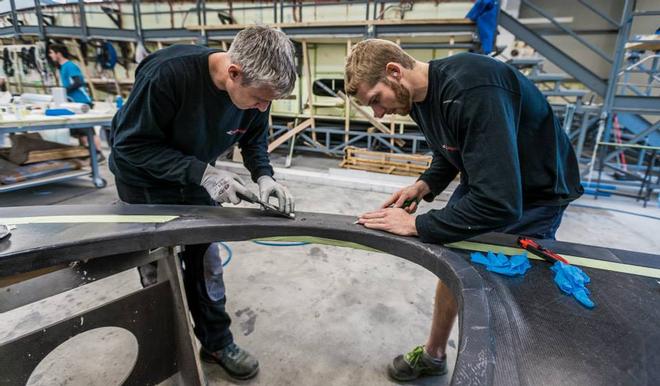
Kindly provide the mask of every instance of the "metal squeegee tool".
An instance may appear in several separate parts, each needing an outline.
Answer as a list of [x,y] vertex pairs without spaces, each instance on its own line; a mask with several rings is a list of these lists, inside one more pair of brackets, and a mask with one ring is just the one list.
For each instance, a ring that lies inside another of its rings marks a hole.
[[261,201],[256,194],[254,198],[248,198],[242,194],[238,193],[239,198],[247,202],[258,204],[267,212],[282,217],[290,219],[295,219],[295,213],[287,214],[282,212],[275,206],[267,202]]

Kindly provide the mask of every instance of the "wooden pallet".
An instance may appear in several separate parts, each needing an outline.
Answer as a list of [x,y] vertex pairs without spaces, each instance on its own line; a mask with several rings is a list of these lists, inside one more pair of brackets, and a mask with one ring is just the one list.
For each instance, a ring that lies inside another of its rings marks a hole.
[[401,154],[371,151],[354,147],[346,147],[344,157],[339,166],[343,168],[361,170],[388,174],[408,176],[419,176],[430,166],[432,157],[430,156],[407,154]]
[[89,150],[81,146],[69,146],[53,142],[43,140],[38,133],[28,133],[30,134],[10,135],[12,146],[8,149],[0,149],[0,156],[18,165],[30,164],[45,161],[89,157]]
[[[7,164],[14,165],[5,161],[0,164],[0,192],[3,186],[11,186],[24,183],[32,183],[38,180],[51,179],[56,176],[60,176],[74,173],[80,176],[80,172],[75,173],[83,168],[83,161],[76,159],[70,159],[66,160],[56,160],[40,162],[21,166],[8,167]],[[88,171],[82,174],[90,174]]]

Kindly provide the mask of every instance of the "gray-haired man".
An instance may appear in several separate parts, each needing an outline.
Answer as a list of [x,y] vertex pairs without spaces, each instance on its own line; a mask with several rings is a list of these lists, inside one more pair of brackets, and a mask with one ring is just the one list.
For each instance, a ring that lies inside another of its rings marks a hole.
[[[113,119],[110,141],[112,148],[109,165],[115,176],[119,198],[126,203],[146,204],[216,205],[223,202],[240,203],[240,195],[247,197],[255,196],[245,187],[241,178],[236,174],[214,167],[216,157],[238,142],[241,148],[245,166],[258,184],[262,200],[267,201],[272,194],[277,197],[281,212],[293,212],[293,199],[287,189],[274,180],[267,152],[268,113],[270,102],[291,92],[296,80],[293,45],[282,32],[263,26],[254,26],[246,29],[237,34],[228,52],[191,45],[177,45],[160,50],[144,59],[137,68],[135,84],[129,100]],[[202,359],[220,364],[228,374],[237,379],[250,379],[258,373],[258,360],[235,344],[229,328],[230,318],[226,311],[222,270],[216,244],[188,245],[182,255],[184,263],[184,280],[189,306],[195,322],[195,332],[202,345]]]

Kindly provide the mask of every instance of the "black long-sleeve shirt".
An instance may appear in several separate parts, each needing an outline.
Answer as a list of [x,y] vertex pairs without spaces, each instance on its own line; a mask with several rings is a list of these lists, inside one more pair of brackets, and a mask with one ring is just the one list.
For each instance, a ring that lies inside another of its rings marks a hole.
[[468,186],[469,192],[455,203],[440,210],[432,210],[416,217],[416,228],[421,239],[426,242],[445,243],[461,240],[505,226],[518,220],[526,207],[541,205],[565,205],[583,194],[576,157],[568,138],[541,92],[523,75],[511,66],[486,56],[465,53],[429,62],[428,93],[424,101],[414,104],[410,115],[423,132],[433,152],[432,164],[420,178],[430,186],[431,192],[425,199],[430,200],[444,190],[457,174],[461,173],[461,183]]
[[263,175],[273,175],[267,152],[268,112],[261,112],[257,109],[241,110],[234,105],[226,91],[220,90],[214,85],[209,72],[208,55],[218,51],[195,45],[176,45],[158,51],[144,59],[136,70],[135,83],[129,99],[113,118],[110,139],[112,150],[109,160],[110,169],[120,181],[129,185],[141,187],[166,187],[186,185],[199,185],[207,164],[214,164],[217,157],[238,141],[240,145],[245,165],[254,180]]

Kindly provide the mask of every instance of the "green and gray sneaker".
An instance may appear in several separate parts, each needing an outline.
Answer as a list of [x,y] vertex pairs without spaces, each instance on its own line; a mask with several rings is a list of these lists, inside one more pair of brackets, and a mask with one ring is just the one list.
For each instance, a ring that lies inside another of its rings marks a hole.
[[393,379],[397,381],[410,381],[427,376],[439,376],[447,373],[446,360],[446,356],[442,358],[435,358],[431,356],[424,350],[424,346],[417,346],[411,351],[404,355],[398,355],[388,367],[388,375]]
[[200,358],[204,361],[210,363],[218,363],[227,373],[230,377],[240,380],[245,380],[250,379],[257,375],[259,368],[258,360],[248,352],[239,347],[234,343],[232,343],[224,348],[215,352],[206,351],[203,347],[200,352]]

